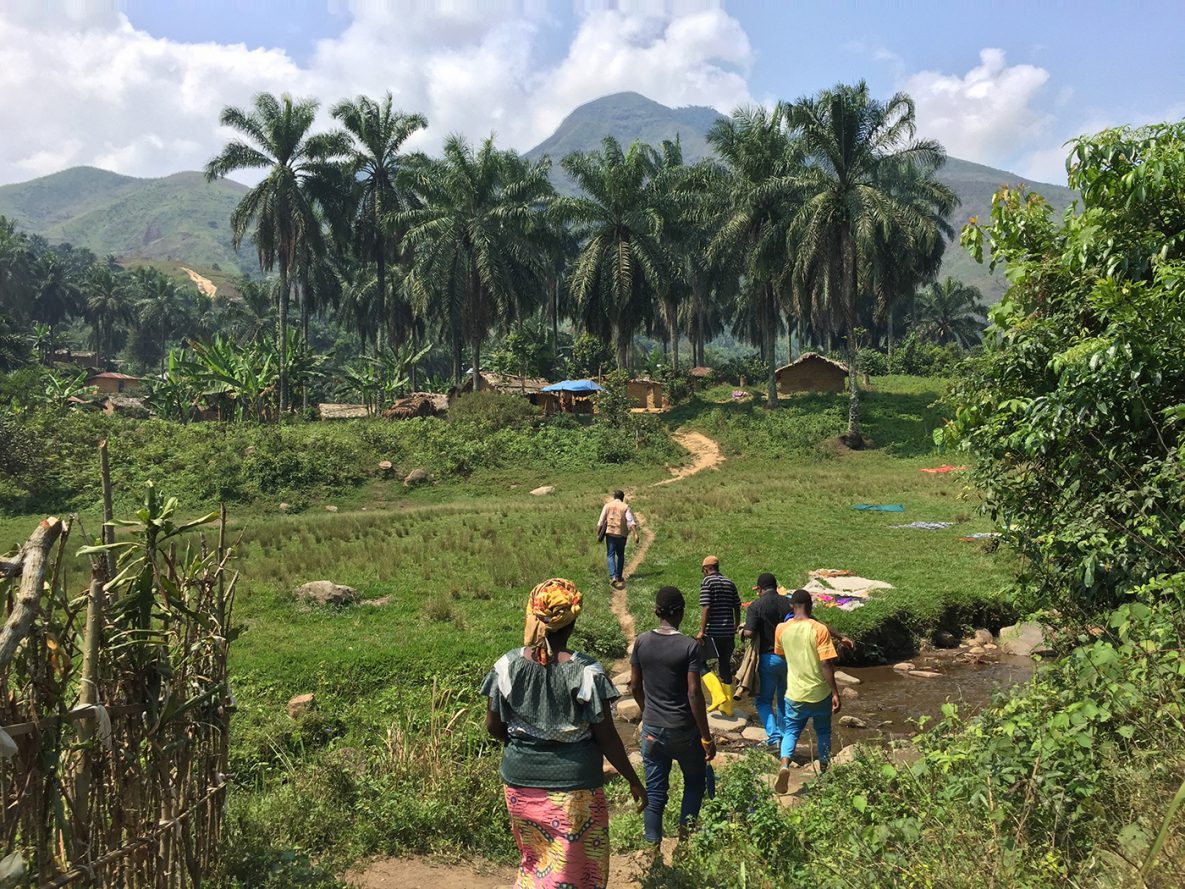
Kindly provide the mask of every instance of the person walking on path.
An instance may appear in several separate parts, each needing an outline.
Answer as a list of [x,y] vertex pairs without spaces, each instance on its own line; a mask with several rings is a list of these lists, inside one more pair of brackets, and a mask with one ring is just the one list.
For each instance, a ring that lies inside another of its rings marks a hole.
[[611,501],[605,504],[598,519],[597,532],[606,542],[608,568],[611,585],[615,588],[624,587],[625,546],[631,529],[634,536],[635,544],[639,544],[639,531],[633,512],[624,501],[624,491],[616,490]]
[[761,574],[753,588],[760,595],[747,607],[743,636],[749,639],[758,657],[758,690],[754,698],[755,708],[767,734],[767,745],[780,752],[787,685],[787,668],[785,656],[774,653],[776,631],[793,611],[789,597],[778,594],[776,576],[767,572]]
[[657,590],[655,613],[661,622],[657,628],[637,637],[631,657],[631,691],[642,713],[641,750],[646,779],[647,804],[644,813],[644,836],[652,844],[661,843],[663,815],[668,798],[670,773],[673,763],[677,762],[682,773],[684,785],[680,811],[680,836],[684,836],[699,814],[706,788],[708,763],[717,753],[711,735],[700,680],[704,668],[701,645],[678,630],[685,613],[685,600],[678,588],[666,586]]
[[607,802],[603,790],[603,760],[607,759],[626,780],[640,811],[646,806],[646,792],[627,755],[613,721],[609,703],[620,696],[596,659],[568,649],[569,638],[582,607],[582,595],[571,581],[555,577],[536,586],[528,599],[523,647],[505,653],[486,676],[480,692],[489,699],[486,720],[487,733],[505,744],[500,769],[512,832],[521,855],[515,889],[605,889],[608,883],[610,855]]
[[826,772],[830,755],[832,715],[841,710],[841,700],[835,677],[835,662],[838,657],[828,626],[811,618],[812,598],[806,590],[798,589],[790,597],[792,616],[776,628],[774,653],[786,659],[787,679],[781,749],[781,766],[775,782],[775,791],[780,794],[785,793],[788,787],[791,761],[798,740],[808,721],[812,721],[817,740],[818,758],[821,770]]
[[697,640],[703,645],[709,638],[714,645],[718,660],[718,670],[723,693],[719,701],[713,703],[712,710],[718,707],[724,715],[731,716],[733,708],[733,687],[732,660],[740,618],[740,599],[735,583],[720,572],[719,558],[710,554],[703,559],[701,568],[703,576],[700,591],[701,620]]

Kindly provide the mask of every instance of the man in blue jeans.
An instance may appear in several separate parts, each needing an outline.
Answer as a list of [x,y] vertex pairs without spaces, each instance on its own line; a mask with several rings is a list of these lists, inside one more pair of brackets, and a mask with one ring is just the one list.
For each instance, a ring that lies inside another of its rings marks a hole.
[[632,512],[624,500],[624,492],[618,489],[609,503],[605,504],[598,519],[597,532],[606,542],[608,570],[611,586],[619,589],[624,587],[623,573],[625,565],[624,553],[628,535],[632,530],[636,546],[639,542],[639,533],[637,523]]
[[758,652],[758,690],[754,698],[755,708],[767,734],[767,745],[776,752],[780,750],[784,715],[787,674],[785,657],[774,653],[775,631],[792,612],[789,597],[778,594],[776,577],[769,572],[760,574],[753,589],[760,594],[747,608],[743,635]]
[[832,715],[841,710],[841,700],[835,677],[835,663],[838,657],[828,626],[813,619],[811,615],[812,599],[808,591],[800,589],[791,594],[792,617],[776,628],[774,653],[784,656],[787,666],[787,686],[781,746],[781,767],[775,782],[775,791],[781,795],[787,791],[790,775],[791,760],[799,737],[809,721],[814,723],[820,769],[826,771],[829,763]]
[[669,780],[672,764],[677,762],[683,775],[684,787],[680,815],[680,837],[684,835],[698,816],[704,795],[707,776],[707,763],[714,758],[716,751],[710,732],[700,678],[705,669],[700,643],[677,630],[685,614],[685,600],[678,588],[666,586],[657,591],[655,613],[661,622],[657,628],[637,637],[631,657],[631,692],[642,713],[642,752],[647,788],[648,803],[644,813],[644,835],[648,842],[661,843],[663,815],[669,794]]

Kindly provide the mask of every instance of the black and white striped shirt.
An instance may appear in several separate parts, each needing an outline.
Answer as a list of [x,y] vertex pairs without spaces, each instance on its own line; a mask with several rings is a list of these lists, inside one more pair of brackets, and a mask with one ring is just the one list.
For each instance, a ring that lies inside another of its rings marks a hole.
[[709,608],[708,620],[706,630],[707,636],[729,636],[736,633],[735,617],[740,608],[740,600],[736,585],[728,578],[718,573],[705,576],[701,583],[700,606]]

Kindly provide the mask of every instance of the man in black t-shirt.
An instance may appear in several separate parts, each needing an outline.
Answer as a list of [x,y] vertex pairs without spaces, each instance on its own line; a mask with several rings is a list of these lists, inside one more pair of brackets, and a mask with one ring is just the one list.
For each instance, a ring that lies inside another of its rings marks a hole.
[[743,636],[750,639],[758,654],[758,691],[754,698],[754,705],[767,733],[767,744],[775,750],[779,749],[782,733],[787,677],[786,658],[774,653],[775,630],[792,611],[788,597],[778,594],[776,577],[768,572],[760,575],[753,589],[760,594],[747,608]]
[[656,844],[661,842],[663,813],[668,799],[670,770],[674,762],[679,763],[684,783],[680,817],[680,833],[684,832],[698,816],[705,791],[708,761],[715,757],[700,680],[704,667],[700,643],[677,630],[685,612],[685,602],[680,590],[670,586],[658,589],[655,612],[661,623],[656,629],[641,635],[636,639],[631,657],[631,688],[634,699],[642,712],[642,754],[646,778],[648,803],[644,813],[644,832],[646,840]]

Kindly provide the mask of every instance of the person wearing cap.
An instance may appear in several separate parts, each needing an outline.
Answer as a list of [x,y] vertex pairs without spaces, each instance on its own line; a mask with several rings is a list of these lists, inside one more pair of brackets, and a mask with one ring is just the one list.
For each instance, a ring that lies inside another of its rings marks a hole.
[[786,793],[789,781],[791,760],[798,740],[808,721],[812,721],[817,739],[818,760],[822,771],[827,771],[830,752],[832,715],[841,710],[841,700],[835,677],[835,662],[838,657],[829,628],[811,617],[812,599],[809,592],[798,588],[789,598],[793,612],[791,617],[777,627],[775,634],[774,653],[784,656],[787,667],[787,679],[781,748],[781,766],[775,784],[776,793]]
[[668,798],[670,773],[673,763],[679,763],[684,785],[680,811],[680,833],[687,831],[698,816],[705,792],[709,761],[715,756],[700,679],[704,666],[701,645],[678,630],[685,613],[685,599],[677,587],[665,586],[657,591],[655,613],[660,622],[658,627],[637,637],[631,657],[631,692],[642,713],[641,750],[646,780],[647,803],[644,812],[644,836],[650,843],[661,843],[663,815]]
[[702,644],[710,638],[718,656],[718,671],[723,693],[718,701],[713,702],[712,709],[719,708],[724,715],[731,716],[733,707],[732,670],[732,660],[740,618],[740,600],[736,585],[720,572],[720,561],[715,555],[709,555],[703,559],[701,568],[703,576],[700,592],[701,617],[699,631],[696,638]]
[[767,744],[775,750],[780,751],[785,708],[787,673],[786,661],[783,655],[774,652],[776,630],[793,611],[789,598],[778,593],[776,576],[766,571],[759,576],[753,589],[760,595],[746,608],[745,625],[741,635],[749,639],[758,656],[758,689],[754,699],[754,706],[767,734]]
[[618,588],[624,587],[623,573],[625,565],[624,557],[627,540],[632,530],[636,546],[639,542],[639,532],[636,520],[630,508],[624,501],[624,491],[616,490],[611,501],[605,504],[599,516],[597,527],[598,536],[604,539],[606,544],[608,569],[611,586]]

